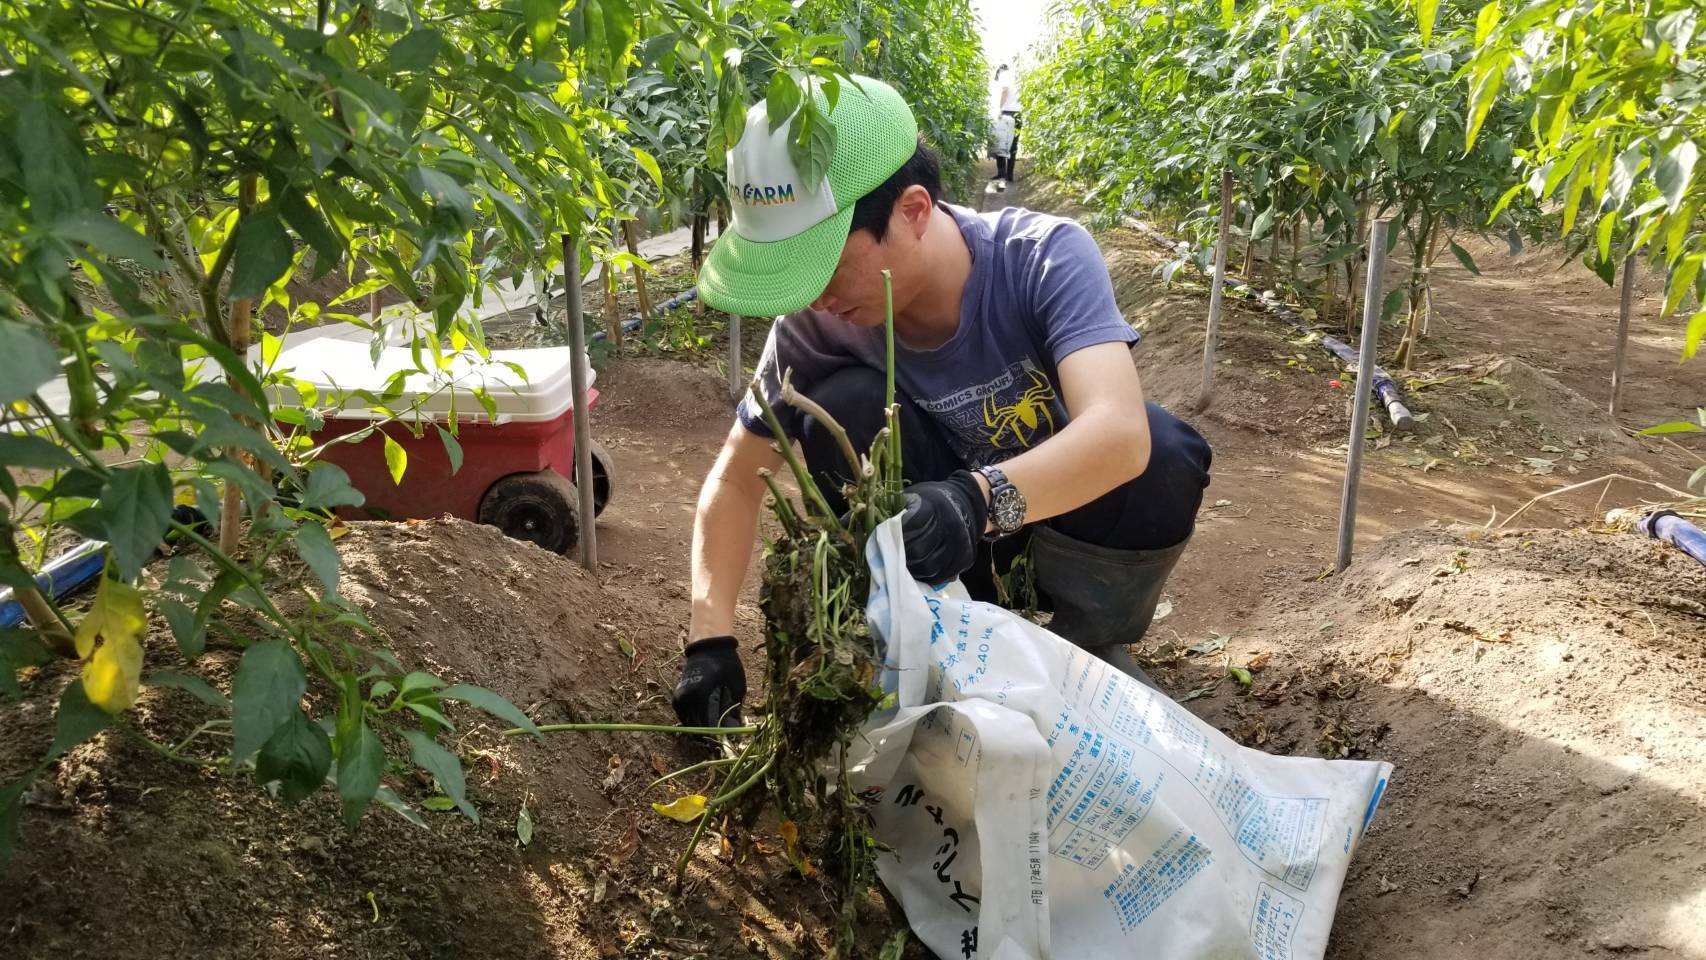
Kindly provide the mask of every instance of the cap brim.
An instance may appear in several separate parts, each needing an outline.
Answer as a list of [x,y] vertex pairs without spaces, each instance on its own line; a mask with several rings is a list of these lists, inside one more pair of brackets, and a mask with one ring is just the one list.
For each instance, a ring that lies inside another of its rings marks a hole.
[[727,313],[746,316],[776,316],[801,310],[819,297],[826,288],[838,264],[849,233],[854,210],[852,205],[800,234],[779,241],[757,242],[743,237],[733,230],[717,239],[698,276],[699,297],[710,307]]

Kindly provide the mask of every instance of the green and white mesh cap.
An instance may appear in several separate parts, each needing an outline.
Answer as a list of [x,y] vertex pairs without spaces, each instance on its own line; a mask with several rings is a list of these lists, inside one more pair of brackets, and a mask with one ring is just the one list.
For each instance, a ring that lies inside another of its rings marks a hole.
[[774,316],[800,310],[816,299],[829,284],[847,238],[856,201],[883,183],[913,155],[918,143],[917,123],[909,106],[887,83],[857,75],[852,83],[843,81],[832,113],[820,88],[813,91],[817,109],[836,131],[835,147],[825,176],[815,190],[807,190],[788,150],[788,123],[771,131],[763,101],[750,108],[743,137],[728,154],[727,165],[732,218],[729,232],[718,238],[698,276],[698,292],[707,305],[728,313],[751,316]]

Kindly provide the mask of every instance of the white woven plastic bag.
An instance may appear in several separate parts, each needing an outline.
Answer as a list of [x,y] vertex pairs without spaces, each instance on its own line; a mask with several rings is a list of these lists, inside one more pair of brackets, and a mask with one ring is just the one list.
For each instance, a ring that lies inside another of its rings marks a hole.
[[958,585],[932,591],[906,574],[898,517],[884,524],[867,548],[874,579],[867,618],[888,649],[883,682],[898,704],[870,722],[852,785],[872,802],[878,838],[891,848],[878,870],[921,940],[944,960],[1023,960],[1155,957],[1170,960],[1317,960],[1322,957],[1349,858],[1376,807],[1392,767],[1386,763],[1277,757],[1244,748],[1174,703],[1029,621],[996,606],[968,600]]

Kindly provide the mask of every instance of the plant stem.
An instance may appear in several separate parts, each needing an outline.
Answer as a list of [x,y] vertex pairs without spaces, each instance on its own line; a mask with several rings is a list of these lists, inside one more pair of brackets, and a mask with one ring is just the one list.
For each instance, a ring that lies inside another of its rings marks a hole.
[[889,456],[885,465],[885,475],[882,479],[889,485],[892,491],[898,492],[901,484],[901,442],[896,395],[895,321],[893,299],[892,272],[886,269],[882,271],[885,294],[885,372],[886,376],[884,405],[885,415],[888,420],[888,446]]
[[784,373],[781,388],[781,397],[783,401],[813,417],[828,430],[836,441],[850,467],[850,480],[855,483],[862,474],[861,460],[854,449],[845,430],[839,422],[822,407],[793,388],[790,369]]
[[[741,736],[754,734],[760,729],[756,724],[736,727],[695,727],[671,725],[633,723],[564,723],[539,725],[535,728],[541,733],[550,732],[650,732],[686,735],[721,736]],[[533,732],[517,726],[502,732],[504,736],[518,736]]]
[[650,783],[646,789],[651,789],[672,779],[702,770],[734,764],[738,762],[739,757],[723,757],[702,761],[666,774]]

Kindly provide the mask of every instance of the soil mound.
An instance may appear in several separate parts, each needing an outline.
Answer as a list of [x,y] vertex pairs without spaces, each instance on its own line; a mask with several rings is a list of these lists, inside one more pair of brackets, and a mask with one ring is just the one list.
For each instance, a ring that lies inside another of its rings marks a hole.
[[[294,809],[268,798],[245,779],[169,762],[132,738],[113,730],[75,750],[42,779],[23,810],[19,851],[0,871],[0,953],[18,957],[91,956],[518,958],[817,956],[830,941],[830,899],[817,879],[803,880],[787,865],[773,824],[758,824],[755,845],[704,843],[680,895],[672,891],[673,867],[691,832],[648,808],[707,785],[696,774],[652,788],[657,777],[704,756],[674,737],[633,733],[549,733],[543,741],[500,736],[501,723],[470,709],[451,714],[480,823],[424,810],[424,830],[376,806],[353,835],[341,826],[335,795],[319,794]],[[542,722],[605,721],[674,723],[667,701],[680,641],[679,600],[649,580],[597,579],[564,559],[485,528],[449,519],[405,524],[358,523],[338,542],[344,561],[343,590],[362,607],[403,666],[492,688]],[[23,702],[0,702],[0,783],[28,768],[50,741],[53,706],[76,670],[57,664],[25,678]],[[130,721],[154,740],[173,744],[210,716],[208,708],[181,691],[147,687]],[[163,629],[150,639],[145,674],[164,667],[196,673],[224,688],[238,651],[216,645],[194,666],[184,666]],[[384,783],[416,807],[435,790],[415,773],[390,772]],[[873,939],[889,928],[878,904]]]
[[[1337,579],[1271,602],[1250,619],[1260,627],[1228,644],[1229,665],[1254,663],[1254,680],[1247,692],[1228,679],[1192,705],[1250,746],[1321,756],[1368,755],[1397,765],[1380,814],[1353,863],[1337,922],[1332,957],[1552,959],[1631,951],[1653,956],[1698,957],[1698,931],[1705,928],[1706,786],[1697,773],[1706,763],[1706,699],[1697,683],[1706,659],[1706,570],[1668,545],[1630,535],[1554,530],[1482,532],[1454,528],[1411,530],[1380,543]],[[1225,665],[1186,669],[1177,677],[1182,689],[1208,686]]]

